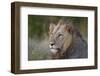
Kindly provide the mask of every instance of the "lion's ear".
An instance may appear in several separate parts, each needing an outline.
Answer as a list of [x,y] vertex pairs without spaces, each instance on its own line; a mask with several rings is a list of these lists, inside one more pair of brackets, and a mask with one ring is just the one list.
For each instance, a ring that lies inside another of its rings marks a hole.
[[65,25],[65,20],[64,19],[60,19],[58,23],[59,26],[64,25]]
[[50,23],[49,30],[52,31],[53,31],[54,27],[55,29],[55,24],[54,23]]
[[67,31],[72,34],[74,31],[73,27],[69,26],[71,27],[67,27]]

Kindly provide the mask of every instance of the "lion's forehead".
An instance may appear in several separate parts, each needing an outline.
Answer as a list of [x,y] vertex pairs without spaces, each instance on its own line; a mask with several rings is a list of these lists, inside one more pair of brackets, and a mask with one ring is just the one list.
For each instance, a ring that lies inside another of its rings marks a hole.
[[59,33],[63,33],[64,31],[64,27],[60,26],[56,26],[53,31],[53,35],[54,33],[55,35]]

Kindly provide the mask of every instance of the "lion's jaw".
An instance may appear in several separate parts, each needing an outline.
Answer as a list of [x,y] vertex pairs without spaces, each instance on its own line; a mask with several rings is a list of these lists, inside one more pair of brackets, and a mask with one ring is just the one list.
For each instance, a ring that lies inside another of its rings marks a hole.
[[56,53],[59,51],[60,51],[60,49],[56,47],[58,46],[54,45],[51,46],[52,41],[51,43],[50,41],[49,46],[51,53],[55,54]]

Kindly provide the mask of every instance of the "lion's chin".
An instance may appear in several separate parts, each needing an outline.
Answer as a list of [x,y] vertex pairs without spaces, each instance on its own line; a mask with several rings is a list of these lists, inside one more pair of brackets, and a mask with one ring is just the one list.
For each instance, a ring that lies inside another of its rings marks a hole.
[[50,49],[50,51],[54,54],[58,52],[58,50],[56,49]]

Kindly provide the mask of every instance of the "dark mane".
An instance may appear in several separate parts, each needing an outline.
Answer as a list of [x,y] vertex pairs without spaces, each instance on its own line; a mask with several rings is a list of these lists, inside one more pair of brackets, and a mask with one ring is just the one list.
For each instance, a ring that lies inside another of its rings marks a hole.
[[[61,25],[65,24],[67,29],[68,29],[68,32],[72,34],[72,42],[68,48],[66,50],[59,58],[60,59],[66,59],[79,58],[87,58],[88,57],[87,44],[85,40],[83,38],[79,30],[76,28],[71,20],[67,20],[64,18],[63,18],[57,23],[60,25]],[[59,56],[61,54],[58,53],[57,55]]]
[[63,23],[65,23],[67,27],[68,29],[69,27],[69,34],[70,32],[73,36],[73,40],[70,46],[68,47],[70,48],[67,48],[65,53],[63,54],[62,58],[69,58],[67,59],[74,58],[87,58],[88,56],[87,48],[87,44],[85,40],[83,38],[80,32],[77,27],[74,26],[74,25],[70,20],[62,19]]
[[67,29],[68,27],[69,29],[69,33],[76,35],[80,37],[82,37],[82,36],[80,32],[76,26],[75,27],[71,19],[70,19],[63,18],[59,20],[58,24],[61,25],[65,24]]

